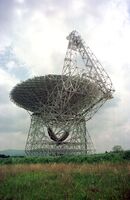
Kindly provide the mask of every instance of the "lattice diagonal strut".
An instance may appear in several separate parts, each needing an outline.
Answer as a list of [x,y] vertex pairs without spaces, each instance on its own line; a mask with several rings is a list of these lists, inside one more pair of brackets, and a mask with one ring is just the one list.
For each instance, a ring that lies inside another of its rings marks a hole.
[[86,127],[86,121],[92,118],[92,117],[103,104],[107,100],[112,98],[113,90],[111,80],[99,62],[89,48],[85,46],[85,44],[81,37],[76,31],[72,31],[67,38],[69,41],[62,72],[62,75],[47,75],[33,78],[19,84],[11,91],[11,99],[18,105],[31,112],[31,123],[25,149],[27,155],[64,155],[62,154],[70,155],[74,154],[77,155],[94,153],[95,151],[92,141]]
[[[67,80],[63,80],[63,84],[66,91],[66,93],[68,93],[72,96],[75,92],[79,92],[80,96],[83,92],[87,94],[87,101],[89,101],[89,105],[85,100],[84,103],[81,99],[80,104],[83,104],[81,112],[79,114],[86,117],[86,120],[89,120],[100,107],[104,104],[106,100],[111,99],[114,91],[112,87],[112,83],[111,80],[106,72],[96,57],[92,52],[89,47],[85,47],[85,43],[77,31],[72,31],[68,37],[67,38],[69,41],[68,47],[64,61],[63,72],[62,70],[63,77],[67,75]],[[83,86],[83,91],[81,91],[80,84],[82,79],[82,82],[89,82]],[[77,61],[79,57],[81,57],[83,62],[83,64],[81,64],[81,60],[77,65]],[[71,81],[74,80],[76,81]]]

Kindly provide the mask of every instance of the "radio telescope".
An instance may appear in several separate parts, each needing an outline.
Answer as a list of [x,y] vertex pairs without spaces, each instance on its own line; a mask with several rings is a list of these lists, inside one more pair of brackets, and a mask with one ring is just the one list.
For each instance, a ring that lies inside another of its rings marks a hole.
[[11,100],[19,106],[27,110],[31,117],[31,124],[26,143],[25,150],[26,154],[35,156],[44,155],[44,156],[51,155],[71,155],[90,154],[95,151],[92,141],[86,126],[86,121],[90,120],[98,110],[107,100],[111,99],[114,91],[112,87],[112,82],[100,63],[90,49],[91,48],[85,46],[85,43],[77,31],[72,31],[67,38],[68,40],[68,46],[61,75],[56,75],[52,74],[33,78],[18,84],[13,88],[10,94]]

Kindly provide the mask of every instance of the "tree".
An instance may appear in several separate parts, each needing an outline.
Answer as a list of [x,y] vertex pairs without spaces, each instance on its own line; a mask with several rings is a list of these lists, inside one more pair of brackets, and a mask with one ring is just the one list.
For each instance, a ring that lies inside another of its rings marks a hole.
[[113,152],[122,152],[123,150],[122,146],[120,145],[115,145],[112,149]]

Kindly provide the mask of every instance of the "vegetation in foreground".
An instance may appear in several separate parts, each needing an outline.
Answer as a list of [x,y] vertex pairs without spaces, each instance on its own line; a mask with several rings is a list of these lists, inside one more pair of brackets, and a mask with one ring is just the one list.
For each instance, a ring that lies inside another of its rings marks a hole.
[[45,200],[94,200],[130,200],[130,163],[120,163],[84,164],[76,164],[72,163],[66,164],[62,163],[58,164],[55,163],[51,164],[28,164],[6,165],[0,165],[0,200]]
[[117,163],[130,161],[130,150],[126,151],[118,152],[112,152],[99,154],[89,155],[71,156],[57,156],[39,157],[23,157],[25,156],[20,157],[16,156],[17,157],[12,157],[0,158],[0,163],[1,165],[6,164],[24,164],[29,163],[27,164],[36,163],[91,163],[102,163],[106,162]]

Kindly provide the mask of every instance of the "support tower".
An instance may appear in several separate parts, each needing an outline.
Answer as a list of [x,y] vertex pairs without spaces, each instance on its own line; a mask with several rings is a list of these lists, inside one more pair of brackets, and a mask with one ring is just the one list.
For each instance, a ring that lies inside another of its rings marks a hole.
[[15,86],[11,92],[11,99],[18,105],[29,111],[31,118],[31,123],[26,144],[25,151],[27,155],[41,156],[42,155],[48,156],[49,155],[70,155],[91,154],[95,152],[95,150],[90,136],[86,126],[86,122],[91,119],[98,110],[105,102],[107,100],[112,98],[113,91],[111,81],[108,75],[105,71],[100,63],[91,51],[89,47],[87,47],[78,32],[72,31],[67,38],[68,40],[68,46],[61,75],[49,75],[31,78]]

